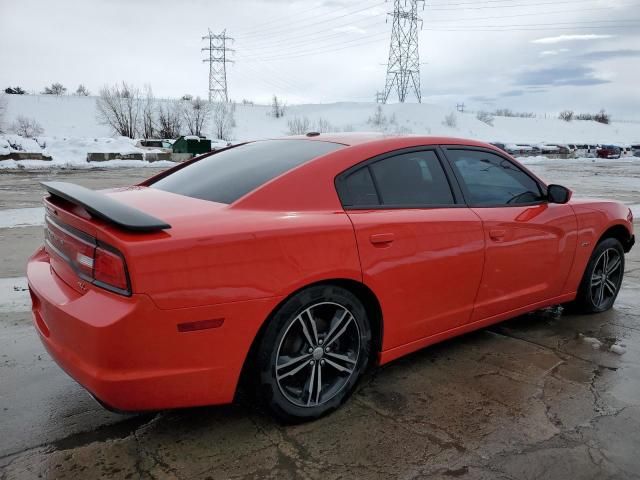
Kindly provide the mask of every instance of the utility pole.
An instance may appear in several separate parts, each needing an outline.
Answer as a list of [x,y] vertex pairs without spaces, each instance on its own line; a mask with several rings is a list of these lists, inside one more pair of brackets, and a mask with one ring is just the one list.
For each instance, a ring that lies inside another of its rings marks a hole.
[[233,38],[226,36],[226,30],[219,34],[213,34],[209,28],[208,35],[202,37],[202,40],[208,40],[208,46],[200,50],[208,52],[208,58],[203,59],[203,62],[209,63],[209,102],[228,102],[228,95],[226,63],[233,63],[233,61],[227,58],[227,52],[235,51],[227,47],[227,41],[233,41]]
[[456,105],[457,111],[461,113],[464,113],[465,105],[466,104],[462,103]]
[[387,104],[391,91],[395,88],[399,101],[404,104],[410,86],[421,104],[420,68],[419,53],[418,23],[422,24],[422,20],[418,15],[418,3],[422,2],[424,9],[424,0],[394,0],[394,11],[388,14],[393,18],[392,30],[383,102]]
[[376,91],[376,103],[385,103],[384,100],[384,92],[382,92],[378,91],[377,93]]

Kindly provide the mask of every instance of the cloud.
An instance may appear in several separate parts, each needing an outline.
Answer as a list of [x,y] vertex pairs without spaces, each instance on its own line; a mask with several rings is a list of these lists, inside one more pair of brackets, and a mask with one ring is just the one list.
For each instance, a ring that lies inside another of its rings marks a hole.
[[560,48],[562,49],[548,50],[547,50],[540,52],[540,56],[556,56],[562,53],[565,53],[571,50],[564,48]]
[[596,72],[593,68],[584,66],[555,66],[529,70],[519,73],[514,80],[517,85],[540,86],[584,86],[605,84],[610,82],[609,80],[597,78],[595,74]]
[[599,61],[612,59],[617,58],[631,58],[640,57],[640,50],[626,49],[619,49],[617,50],[595,51],[585,53],[579,56],[580,59],[587,60]]
[[356,26],[352,25],[347,25],[345,26],[337,27],[332,30],[336,32],[364,34],[368,32],[366,30]]
[[502,97],[512,97],[521,96],[525,94],[526,92],[523,90],[508,90],[510,91],[503,92],[499,95]]
[[477,102],[479,102],[487,104],[491,104],[495,103],[496,99],[497,98],[481,95],[475,95],[469,97],[469,100]]
[[605,34],[573,34],[571,35],[561,35],[553,37],[547,37],[536,39],[531,41],[531,43],[542,44],[554,44],[572,41],[583,41],[605,39],[613,38],[613,35]]

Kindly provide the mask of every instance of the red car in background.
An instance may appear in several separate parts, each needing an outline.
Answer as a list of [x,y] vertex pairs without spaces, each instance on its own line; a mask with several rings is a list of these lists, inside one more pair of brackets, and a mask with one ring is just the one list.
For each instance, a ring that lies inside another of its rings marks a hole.
[[596,154],[598,158],[611,159],[619,159],[621,156],[621,150],[619,147],[611,145],[603,145],[597,149]]
[[617,202],[572,199],[568,188],[546,184],[503,151],[487,144],[454,138],[311,134],[301,137],[251,142],[208,154],[175,167],[134,187],[97,192],[67,183],[47,182],[45,244],[27,263],[35,326],[46,348],[59,365],[105,405],[118,410],[135,411],[232,402],[241,376],[257,388],[258,396],[281,420],[294,421],[316,418],[338,407],[350,394],[367,366],[382,364],[439,341],[550,305],[570,303],[587,312],[601,312],[612,307],[623,279],[624,255],[634,244],[631,210]]

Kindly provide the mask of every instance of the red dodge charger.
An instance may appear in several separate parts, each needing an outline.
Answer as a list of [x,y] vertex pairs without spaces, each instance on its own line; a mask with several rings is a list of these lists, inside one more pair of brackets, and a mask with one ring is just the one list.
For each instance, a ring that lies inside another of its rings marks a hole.
[[245,143],[205,155],[175,167],[133,187],[98,192],[65,182],[47,182],[45,243],[27,263],[35,326],[46,348],[59,365],[106,406],[119,410],[136,411],[232,402],[241,377],[256,388],[259,397],[277,417],[289,421],[314,419],[336,408],[346,400],[368,365],[385,363],[436,342],[547,306],[570,303],[584,312],[603,312],[613,305],[623,280],[624,255],[634,244],[631,210],[617,202],[571,199],[571,191],[559,185],[547,185],[504,152],[488,144],[453,138],[419,137],[386,137],[372,134],[310,135]]

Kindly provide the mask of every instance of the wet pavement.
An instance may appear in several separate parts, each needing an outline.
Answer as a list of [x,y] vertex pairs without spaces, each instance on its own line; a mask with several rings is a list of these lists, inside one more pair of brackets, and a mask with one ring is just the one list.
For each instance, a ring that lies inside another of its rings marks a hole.
[[[530,314],[436,345],[368,373],[351,399],[339,411],[314,423],[283,427],[243,399],[231,406],[179,410],[140,415],[120,415],[106,412],[50,360],[32,328],[24,297],[24,266],[26,258],[41,241],[42,226],[0,228],[0,372],[0,480],[39,478],[213,478],[322,478],[607,479],[640,478],[640,247],[627,256],[625,283],[613,310],[599,315],[571,315],[556,308]],[[612,164],[610,169],[597,166],[567,166],[561,163],[532,166],[543,178],[575,188],[577,194],[615,197],[629,204],[640,204],[640,164]],[[36,185],[48,174],[23,172],[0,175],[0,210],[39,207],[41,192]],[[60,172],[55,179],[78,182],[94,188],[127,185],[154,173],[152,169]]]

